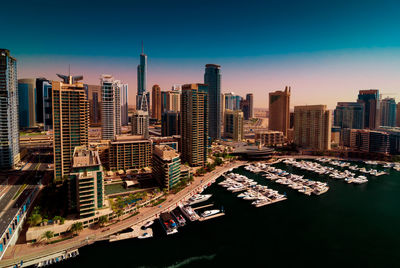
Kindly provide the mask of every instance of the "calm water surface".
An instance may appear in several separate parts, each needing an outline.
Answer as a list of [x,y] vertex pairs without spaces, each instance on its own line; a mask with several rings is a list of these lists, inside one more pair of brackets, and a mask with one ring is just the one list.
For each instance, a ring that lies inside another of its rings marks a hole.
[[306,178],[328,182],[331,190],[320,196],[305,196],[289,188],[264,179],[261,175],[249,173],[241,167],[233,171],[247,176],[282,193],[286,192],[288,200],[259,208],[252,207],[251,202],[240,199],[217,184],[213,185],[204,191],[214,195],[207,203],[213,202],[217,208],[223,206],[226,212],[225,216],[202,222],[190,223],[174,235],[166,236],[158,221],[154,226],[154,238],[141,240],[133,239],[111,243],[102,242],[80,249],[80,256],[56,265],[60,267],[234,267],[305,267],[400,267],[400,173],[391,169],[390,174],[378,177],[368,176],[369,182],[363,185],[353,185],[321,175],[303,171],[283,164],[274,165],[295,174],[304,175]]

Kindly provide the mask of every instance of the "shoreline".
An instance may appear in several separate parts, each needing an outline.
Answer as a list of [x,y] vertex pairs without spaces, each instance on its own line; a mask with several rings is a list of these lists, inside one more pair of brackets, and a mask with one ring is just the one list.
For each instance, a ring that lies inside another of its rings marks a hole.
[[22,260],[25,266],[31,265],[36,263],[42,259],[55,254],[80,248],[94,243],[98,241],[108,240],[108,236],[121,231],[134,225],[140,225],[157,217],[160,213],[174,209],[177,205],[203,189],[204,187],[213,182],[224,173],[231,169],[245,165],[248,161],[236,161],[223,166],[203,176],[196,177],[192,183],[184,189],[176,194],[172,194],[168,196],[166,201],[159,206],[153,207],[142,212],[136,216],[130,216],[112,225],[94,230],[85,229],[80,235],[74,238],[59,242],[60,244],[56,245],[50,244],[43,245],[27,244],[18,244],[10,247],[3,258],[0,262],[0,266],[5,267],[12,267],[17,264],[20,264]]

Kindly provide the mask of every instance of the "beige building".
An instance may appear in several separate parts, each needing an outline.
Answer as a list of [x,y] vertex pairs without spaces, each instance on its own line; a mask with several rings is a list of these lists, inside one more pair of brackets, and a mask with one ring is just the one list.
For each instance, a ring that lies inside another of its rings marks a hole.
[[181,107],[181,135],[182,153],[181,157],[184,164],[186,162],[191,166],[204,166],[207,161],[208,129],[208,111],[207,98],[208,86],[204,84],[187,84],[182,86]]
[[156,84],[152,88],[152,118],[156,119],[159,121],[161,121],[161,90],[160,86]]
[[138,169],[151,166],[152,152],[152,144],[151,140],[145,139],[141,135],[133,136],[116,136],[114,141],[110,142],[109,156],[110,162],[109,160],[111,170],[119,170]]
[[232,138],[235,141],[242,141],[244,137],[243,130],[243,112],[239,110],[231,110],[227,109],[226,111],[225,109],[224,131],[224,136],[228,138]]
[[181,104],[180,106],[181,98],[181,92],[179,91],[174,90],[172,91],[167,91],[167,109],[168,111],[172,111],[179,112],[181,109]]
[[290,127],[290,102],[291,88],[286,86],[284,91],[277,91],[269,93],[269,130],[282,131],[286,138],[288,134],[288,130]]
[[68,84],[58,81],[52,81],[52,88],[53,122],[54,137],[53,139],[54,165],[54,180],[61,180],[64,176],[69,174],[72,164],[73,155],[75,147],[78,146],[88,145],[89,107],[83,83],[77,82]]
[[284,143],[284,137],[283,132],[279,131],[256,131],[255,134],[255,140],[259,142],[261,145],[268,146],[274,146],[283,145]]
[[308,106],[295,106],[294,111],[294,139],[294,143],[305,148],[308,148],[320,150],[331,150],[331,127],[332,115],[330,111],[328,110],[326,105],[312,105]]

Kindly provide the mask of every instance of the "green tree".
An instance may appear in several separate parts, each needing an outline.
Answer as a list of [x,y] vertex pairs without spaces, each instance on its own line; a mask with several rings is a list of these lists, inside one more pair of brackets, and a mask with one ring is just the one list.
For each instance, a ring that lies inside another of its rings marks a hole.
[[50,231],[45,231],[47,232],[43,233],[42,238],[46,239],[47,241],[48,243],[50,239],[54,237],[54,232]]
[[42,218],[40,214],[32,214],[28,219],[28,224],[31,226],[35,226],[42,222]]
[[109,221],[108,216],[104,215],[99,217],[99,221],[98,222],[100,226],[103,226]]
[[81,222],[77,222],[73,224],[72,224],[70,228],[70,232],[74,233],[78,235],[80,231],[81,232],[83,229],[83,223]]

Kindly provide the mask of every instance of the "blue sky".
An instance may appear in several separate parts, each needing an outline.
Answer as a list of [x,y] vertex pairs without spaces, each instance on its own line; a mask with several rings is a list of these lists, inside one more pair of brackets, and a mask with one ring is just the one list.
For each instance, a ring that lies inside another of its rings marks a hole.
[[[89,83],[98,83],[98,78],[104,71],[129,83],[132,97],[136,91],[136,67],[142,39],[149,58],[149,85],[157,83],[164,89],[169,89],[173,83],[202,82],[205,63],[218,63],[222,65],[223,91],[233,91],[244,95],[249,90],[261,97],[256,99],[256,107],[266,106],[267,101],[264,96],[270,91],[281,89],[287,84],[291,85],[294,92],[292,104],[304,104],[325,103],[332,107],[336,101],[351,101],[363,87],[376,87],[388,92],[399,91],[396,73],[399,67],[400,27],[400,2],[392,1],[248,1],[93,1],[62,1],[33,0],[29,1],[8,1],[2,4],[2,21],[7,33],[0,36],[0,46],[10,49],[19,61],[19,74],[23,76],[44,76],[55,80],[55,71],[61,72],[67,69],[68,64],[72,64],[72,70],[83,73]],[[335,88],[344,99],[324,99],[313,94],[319,89],[330,92]],[[303,95],[314,96],[311,100]]]

